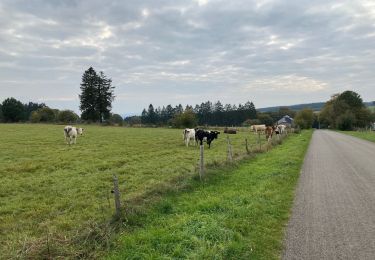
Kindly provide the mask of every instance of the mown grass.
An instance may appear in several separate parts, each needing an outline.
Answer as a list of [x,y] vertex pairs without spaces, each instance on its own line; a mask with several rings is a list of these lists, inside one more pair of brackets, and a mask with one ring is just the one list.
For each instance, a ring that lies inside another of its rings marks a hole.
[[240,162],[235,166],[213,169],[209,170],[207,178],[203,183],[193,179],[189,189],[165,195],[156,205],[142,214],[138,214],[136,219],[129,219],[129,223],[120,237],[116,249],[106,258],[111,259],[279,259],[282,248],[283,229],[289,217],[295,188],[304,156],[311,137],[312,131],[305,131],[301,134],[293,135],[284,142],[282,146],[278,146],[268,153],[257,155],[253,160]]
[[[178,188],[181,183],[196,175],[200,149],[193,147],[185,148],[182,139],[182,130],[172,129],[143,129],[114,127],[86,126],[84,136],[78,138],[76,145],[66,145],[63,136],[63,126],[54,125],[6,124],[0,124],[1,139],[0,150],[0,259],[21,258],[91,258],[96,256],[95,250],[103,250],[103,246],[109,247],[114,225],[109,224],[114,212],[112,190],[112,174],[118,175],[123,201],[129,215],[137,216],[138,212],[147,208],[146,204],[152,204],[158,192],[166,191],[170,188]],[[221,134],[218,140],[214,141],[211,149],[205,149],[205,158],[207,164],[220,166],[227,159],[226,140],[225,135]],[[248,132],[242,132],[231,136],[234,154],[239,158],[245,154],[245,138],[249,139],[250,147],[255,147],[256,137]]]
[[370,141],[375,142],[375,131],[338,131],[341,133],[349,135],[360,138],[366,140]]

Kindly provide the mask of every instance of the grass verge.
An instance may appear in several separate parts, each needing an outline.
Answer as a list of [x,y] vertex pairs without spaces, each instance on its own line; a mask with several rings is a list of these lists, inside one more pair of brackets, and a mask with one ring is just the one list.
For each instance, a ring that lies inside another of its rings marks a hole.
[[312,132],[306,131],[287,139],[282,146],[277,147],[268,153],[257,155],[252,161],[243,161],[231,166],[209,170],[205,181],[192,180],[185,190],[167,194],[148,210],[129,217],[127,226],[120,236],[116,247],[106,258],[111,259],[164,259],[175,258],[212,259],[279,259],[282,248],[283,229],[289,217],[295,188],[303,160]]
[[375,142],[375,131],[338,131],[341,133],[349,135],[356,137],[373,142]]

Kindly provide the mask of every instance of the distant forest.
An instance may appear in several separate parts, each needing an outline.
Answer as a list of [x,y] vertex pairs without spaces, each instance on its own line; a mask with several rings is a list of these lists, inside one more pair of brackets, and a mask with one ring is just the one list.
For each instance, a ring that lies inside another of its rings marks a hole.
[[160,126],[165,125],[177,126],[184,125],[200,125],[233,126],[238,126],[262,123],[270,125],[274,123],[285,115],[294,116],[295,112],[286,107],[280,107],[277,111],[262,113],[257,110],[253,102],[248,101],[244,104],[235,105],[227,104],[223,105],[220,101],[213,103],[209,101],[194,106],[188,105],[184,108],[181,104],[174,107],[170,105],[155,108],[151,103],[148,108],[144,108],[140,117],[136,116],[124,118],[130,124],[140,123],[139,124]]

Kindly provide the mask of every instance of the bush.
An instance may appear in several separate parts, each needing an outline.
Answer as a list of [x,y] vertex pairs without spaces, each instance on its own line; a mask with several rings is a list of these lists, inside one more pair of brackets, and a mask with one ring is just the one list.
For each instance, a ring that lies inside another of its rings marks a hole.
[[294,123],[302,129],[309,129],[312,127],[313,123],[313,111],[310,109],[304,109],[300,111],[299,111],[296,115]]
[[56,118],[56,115],[58,110],[55,110],[48,107],[42,107],[44,108],[36,109],[38,110],[32,112],[30,117],[30,121],[34,123],[41,122],[55,122]]
[[348,111],[347,110],[344,114],[340,115],[337,119],[337,128],[340,130],[352,130],[355,123],[355,116],[352,112]]
[[63,123],[76,123],[78,121],[79,117],[77,114],[70,110],[61,110],[63,111],[59,111],[57,117],[57,121]]
[[117,114],[112,114],[109,120],[111,124],[119,125],[121,126],[123,125],[123,121],[124,121],[121,115]]
[[186,111],[182,113],[175,116],[172,121],[172,125],[175,127],[180,128],[191,128],[197,125],[198,121],[194,112],[190,110],[186,110]]
[[25,112],[24,105],[19,101],[14,98],[8,98],[3,101],[2,106],[2,111],[3,121],[6,122],[18,122],[24,120],[25,120]]

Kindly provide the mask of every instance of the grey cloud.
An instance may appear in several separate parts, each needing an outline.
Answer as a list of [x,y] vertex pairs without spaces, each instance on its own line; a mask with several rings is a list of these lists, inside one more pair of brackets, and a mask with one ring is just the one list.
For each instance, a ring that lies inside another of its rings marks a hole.
[[[213,0],[207,2],[162,0],[136,1],[72,1],[28,0],[18,1],[4,0],[0,4],[0,98],[11,96],[27,99],[43,98],[47,104],[78,110],[79,83],[84,70],[91,66],[106,73],[113,80],[118,98],[114,104],[114,112],[125,113],[140,112],[149,102],[156,105],[186,103],[193,104],[220,98],[225,103],[238,103],[253,100],[258,107],[263,106],[310,102],[326,100],[330,94],[350,88],[360,93],[366,101],[375,99],[372,88],[375,52],[373,48],[375,37],[374,29],[375,7],[370,1],[312,1],[304,0],[282,1],[235,1]],[[305,94],[315,87],[315,91]]]

